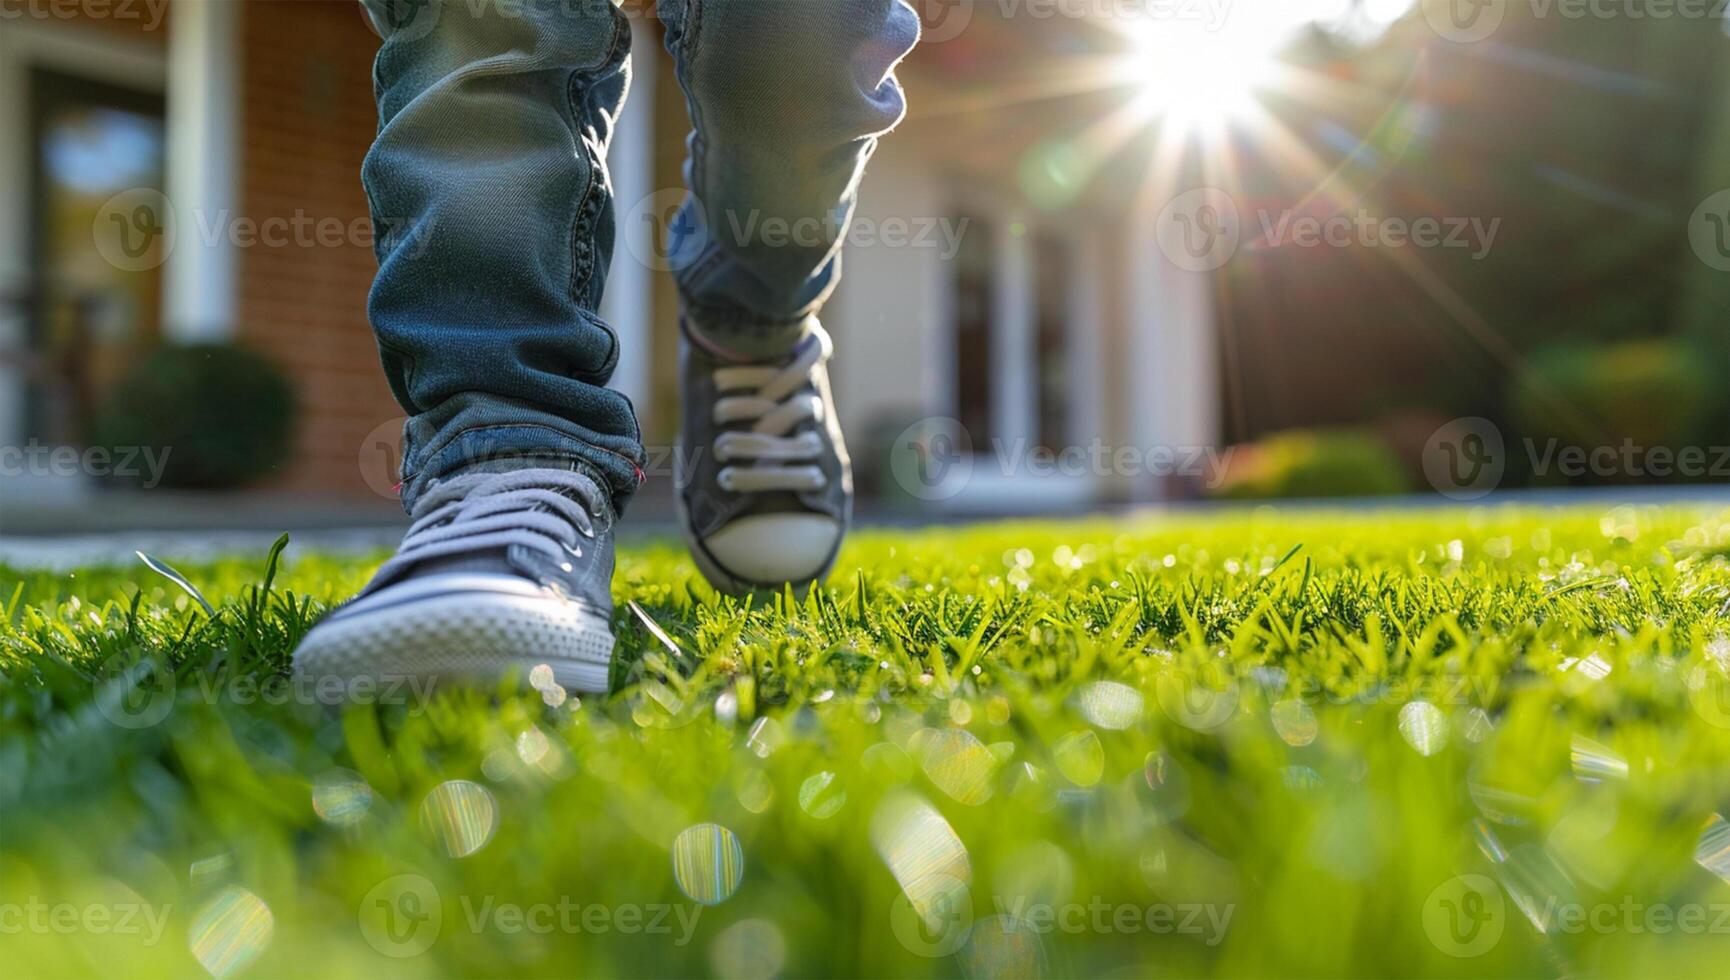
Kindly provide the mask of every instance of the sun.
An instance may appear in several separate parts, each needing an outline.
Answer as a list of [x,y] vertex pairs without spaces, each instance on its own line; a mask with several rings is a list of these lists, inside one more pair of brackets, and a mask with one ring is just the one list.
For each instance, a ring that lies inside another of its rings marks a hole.
[[1142,15],[1117,19],[1111,26],[1129,42],[1117,65],[1116,77],[1136,88],[1135,108],[1139,114],[1182,128],[1211,127],[1255,114],[1258,94],[1282,83],[1281,53],[1299,31],[1309,24],[1387,23],[1411,6],[1411,0],[1252,0],[1221,0],[1181,5],[1149,6]]
[[1138,97],[1146,110],[1175,122],[1199,122],[1238,117],[1255,104],[1255,92],[1274,75],[1274,45],[1263,46],[1259,35],[1212,33],[1193,30],[1151,30],[1141,32],[1137,38],[1135,70],[1140,87]]
[[1256,106],[1256,94],[1277,77],[1279,49],[1289,37],[1289,26],[1285,21],[1237,18],[1221,22],[1137,20],[1128,33],[1133,45],[1122,71],[1138,85],[1137,106],[1147,115],[1162,117],[1168,124],[1186,126],[1226,121],[1241,117]]

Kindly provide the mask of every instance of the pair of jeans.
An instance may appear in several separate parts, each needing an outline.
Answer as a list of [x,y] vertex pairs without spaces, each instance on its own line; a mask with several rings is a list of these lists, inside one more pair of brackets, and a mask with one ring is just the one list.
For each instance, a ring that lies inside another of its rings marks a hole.
[[[641,480],[644,448],[628,398],[606,386],[619,355],[617,336],[597,315],[616,233],[605,152],[629,86],[630,24],[610,0],[361,0],[383,40],[373,72],[380,127],[362,172],[375,226],[379,269],[368,306],[390,388],[406,413],[402,495],[407,508],[433,481],[477,462],[516,457],[567,462],[600,476],[621,511]],[[893,69],[918,39],[918,18],[902,0],[659,0],[658,11],[692,120],[685,205],[670,229],[670,256],[685,309],[711,341],[764,357],[791,346],[839,277],[838,255],[863,169],[879,137],[898,123],[905,106]],[[790,224],[820,234],[784,236]]]

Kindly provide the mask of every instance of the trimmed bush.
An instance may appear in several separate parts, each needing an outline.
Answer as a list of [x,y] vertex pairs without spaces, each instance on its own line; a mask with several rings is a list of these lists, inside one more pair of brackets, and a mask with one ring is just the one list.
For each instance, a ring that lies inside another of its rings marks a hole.
[[294,392],[283,371],[259,355],[231,344],[160,346],[138,363],[112,391],[94,418],[89,444],[108,447],[148,447],[167,451],[162,486],[205,489],[232,488],[256,480],[280,464],[289,451],[295,408]]
[[1638,447],[1678,447],[1700,439],[1713,411],[1712,373],[1708,359],[1682,340],[1647,340],[1597,347],[1574,345],[1550,348],[1534,355],[1514,384],[1511,403],[1514,422],[1520,433],[1538,440],[1557,439],[1566,444],[1587,446],[1618,445],[1629,439]]
[[1398,494],[1410,489],[1398,457],[1382,441],[1370,435],[1350,430],[1292,430],[1234,447],[1216,496],[1237,499],[1326,497]]

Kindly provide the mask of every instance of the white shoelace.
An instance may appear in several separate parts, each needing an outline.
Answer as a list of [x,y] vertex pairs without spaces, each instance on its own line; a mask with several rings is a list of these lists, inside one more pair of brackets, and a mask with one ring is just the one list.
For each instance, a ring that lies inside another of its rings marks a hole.
[[[736,493],[809,492],[825,489],[828,479],[815,463],[825,451],[821,436],[812,428],[793,434],[803,423],[825,424],[825,405],[818,393],[805,391],[816,368],[827,361],[832,351],[832,342],[820,326],[814,325],[793,359],[786,366],[733,366],[717,368],[712,375],[718,394],[713,410],[713,422],[717,427],[751,422],[751,429],[721,432],[712,446],[721,465],[716,479],[723,490]],[[749,462],[742,466],[724,465],[734,461]]]
[[433,559],[520,546],[548,556],[568,569],[570,559],[583,555],[579,538],[595,536],[590,512],[581,501],[599,492],[592,480],[577,472],[548,469],[526,469],[513,471],[462,475],[437,483],[417,502],[414,519],[396,555],[381,567],[375,580],[386,583],[411,564]]

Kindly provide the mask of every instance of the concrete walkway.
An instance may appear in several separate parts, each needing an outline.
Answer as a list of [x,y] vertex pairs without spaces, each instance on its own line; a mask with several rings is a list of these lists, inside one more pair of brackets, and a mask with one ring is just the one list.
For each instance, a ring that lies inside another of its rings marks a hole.
[[[228,555],[264,554],[281,532],[291,533],[290,553],[314,551],[358,555],[382,554],[398,542],[409,521],[393,503],[386,501],[333,502],[254,495],[122,494],[83,500],[76,507],[0,504],[0,564],[18,568],[59,570],[92,565],[135,564],[137,549],[167,560],[194,561]],[[1389,497],[1257,502],[1190,502],[1118,507],[1105,512],[1122,514],[1199,513],[1272,505],[1284,510],[1405,510],[1443,507],[1524,506],[1529,507],[1691,504],[1730,507],[1730,486],[1684,486],[1555,490],[1512,490],[1462,504],[1431,493]],[[649,492],[635,501],[618,534],[625,543],[678,538],[668,495]],[[864,505],[856,522],[867,527],[911,527],[934,523],[958,523],[1014,517],[1077,517],[1081,514],[982,514],[962,516],[887,511]]]

